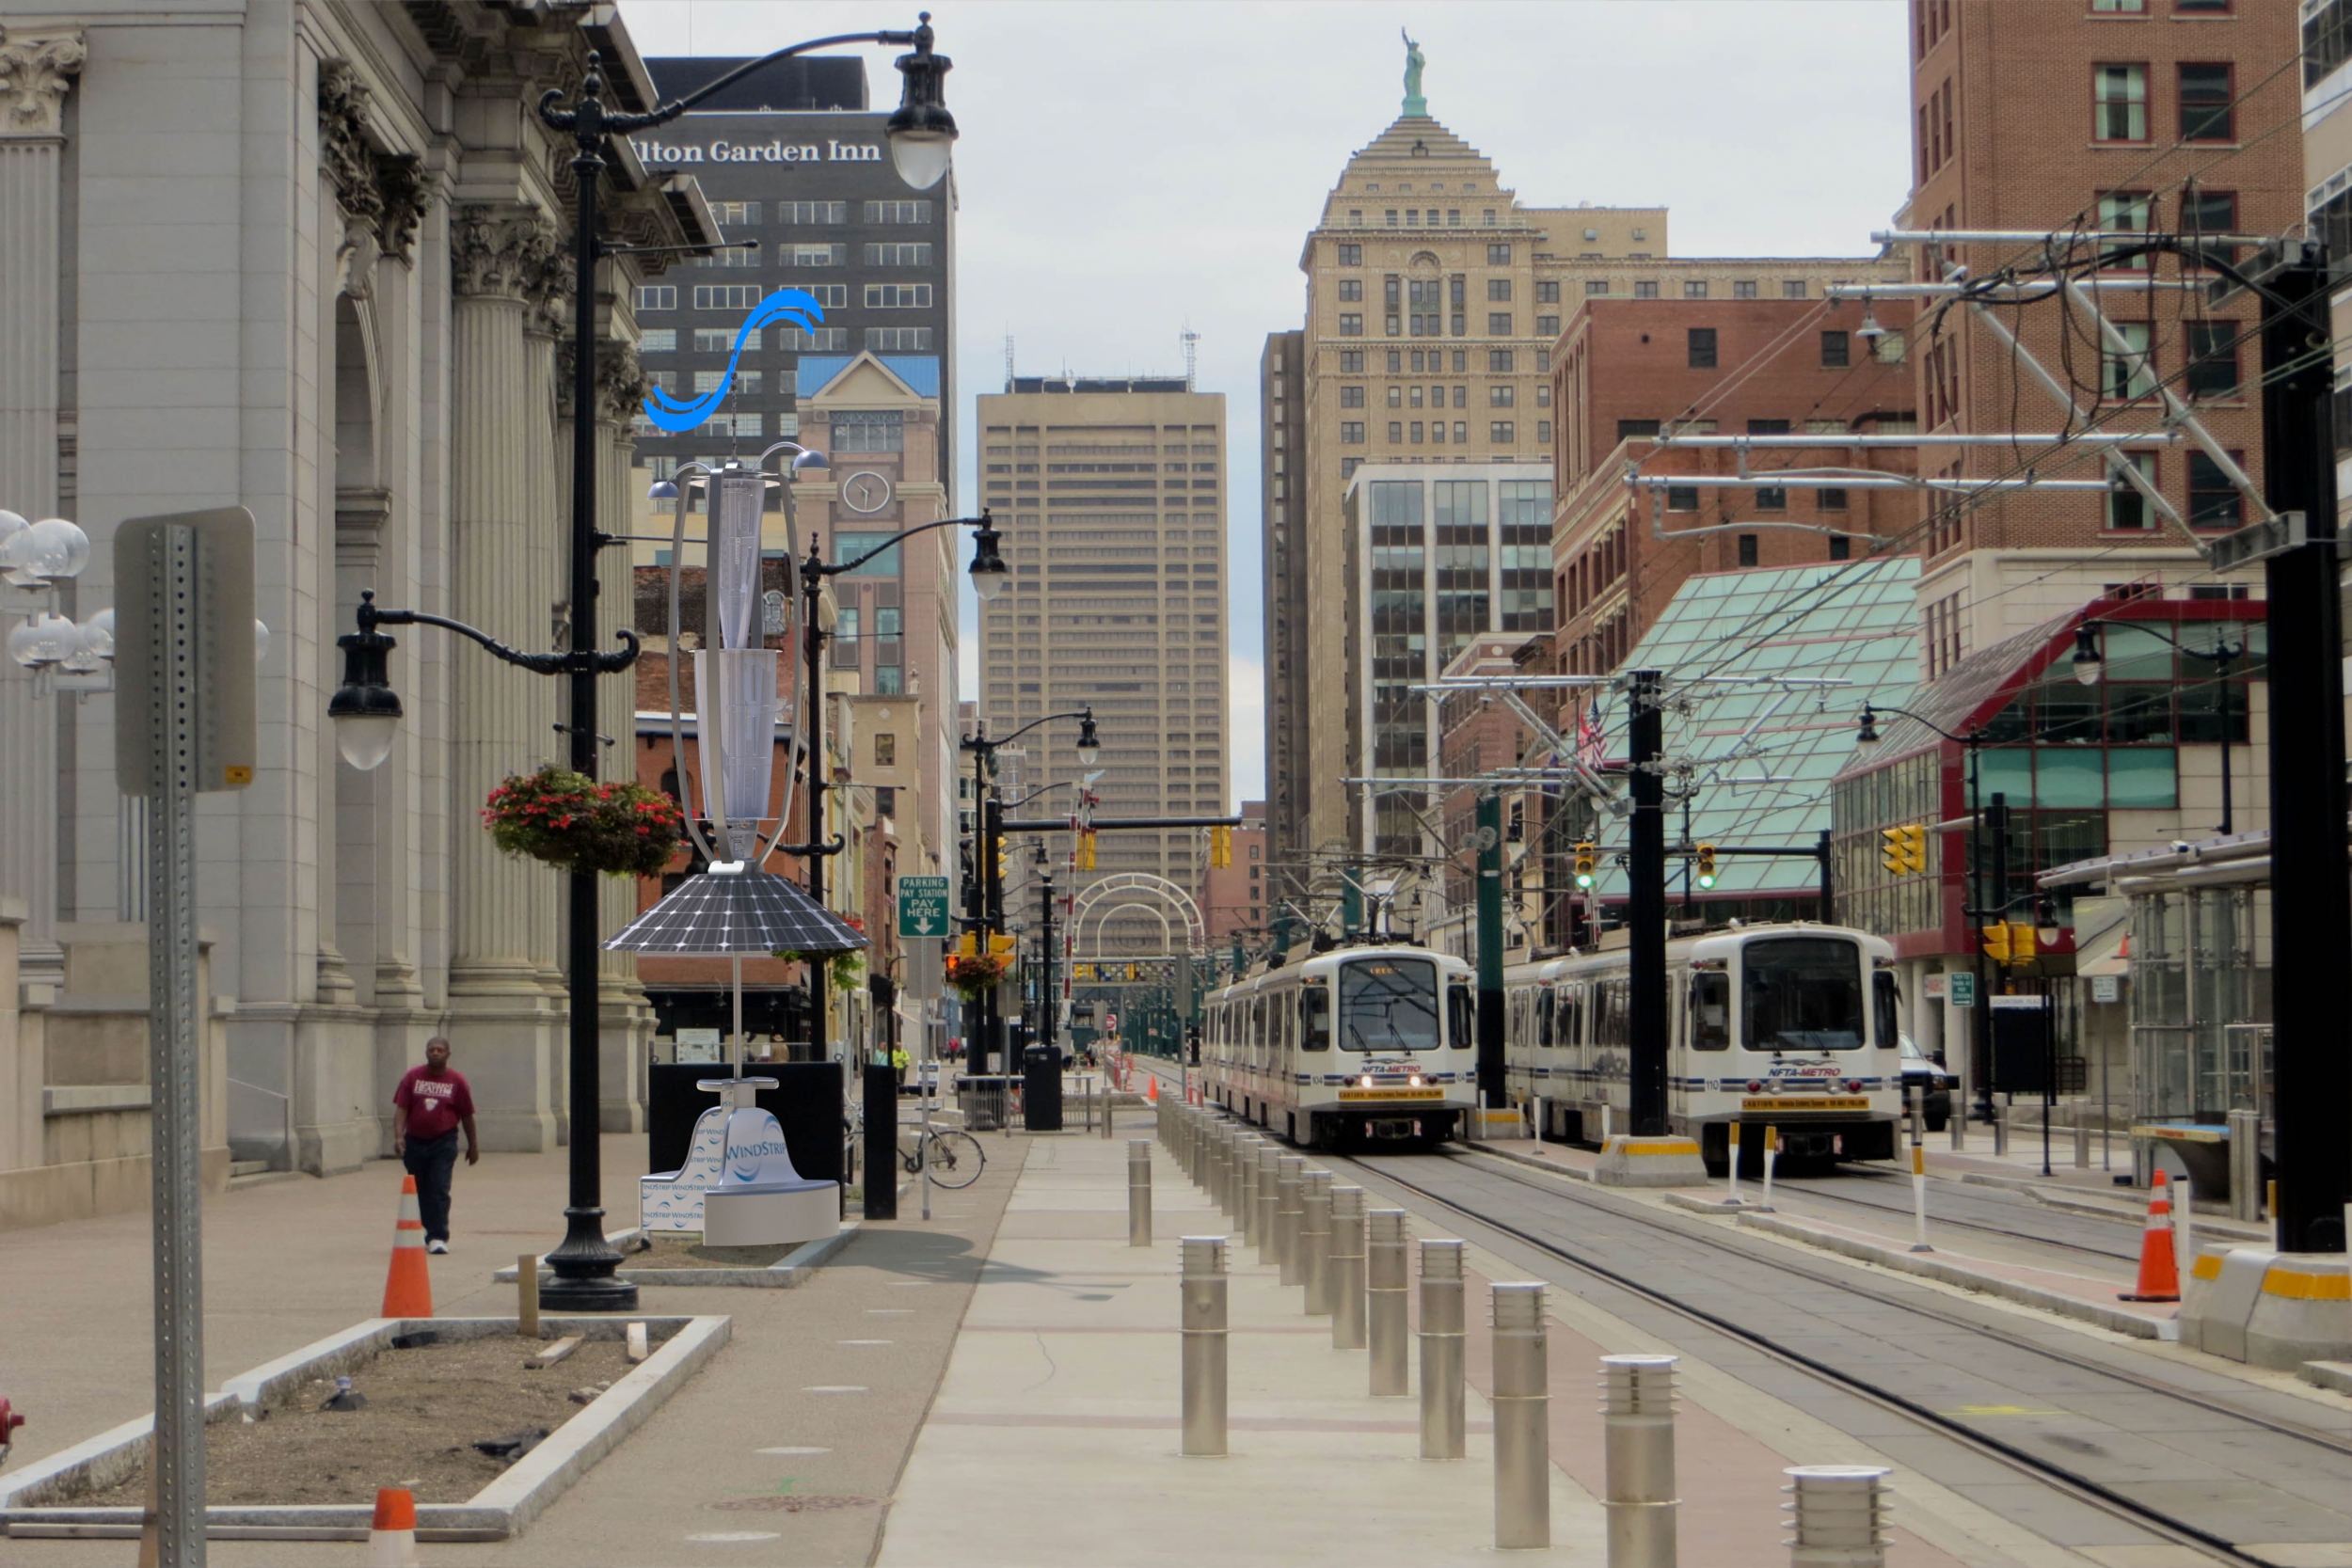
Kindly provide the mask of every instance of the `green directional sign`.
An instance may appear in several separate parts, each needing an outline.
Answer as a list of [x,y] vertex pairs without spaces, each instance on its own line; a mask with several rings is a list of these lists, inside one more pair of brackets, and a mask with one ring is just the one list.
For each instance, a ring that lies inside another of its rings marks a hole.
[[902,938],[944,938],[949,935],[948,879],[946,876],[900,876],[896,882],[898,904],[898,934]]
[[1957,1008],[1973,1008],[1977,1004],[1977,977],[1973,973],[1955,971],[1947,973],[1947,981],[1949,990],[1951,1006]]

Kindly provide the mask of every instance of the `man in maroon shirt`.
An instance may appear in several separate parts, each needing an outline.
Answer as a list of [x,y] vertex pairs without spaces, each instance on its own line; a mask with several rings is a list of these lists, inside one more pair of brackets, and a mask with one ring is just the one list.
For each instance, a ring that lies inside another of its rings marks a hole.
[[466,1138],[465,1159],[469,1165],[478,1163],[479,1148],[469,1087],[464,1077],[449,1068],[451,1043],[438,1036],[426,1042],[426,1064],[407,1070],[394,1094],[394,1150],[418,1183],[421,1213],[430,1253],[447,1254],[452,1181],[460,1127]]

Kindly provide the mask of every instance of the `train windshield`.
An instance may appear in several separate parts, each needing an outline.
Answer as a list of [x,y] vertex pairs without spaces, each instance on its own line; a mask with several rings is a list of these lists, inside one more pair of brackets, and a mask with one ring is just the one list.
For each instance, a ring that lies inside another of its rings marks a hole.
[[1864,1002],[1860,953],[1854,942],[1832,938],[1802,937],[1759,940],[1747,944],[1740,955],[1743,976],[1743,1044],[1749,1050],[1783,1052],[1854,1051],[1864,1044]]
[[1339,983],[1340,1043],[1343,1049],[1362,1052],[1408,1052],[1437,1049],[1440,1045],[1438,984],[1435,962],[1422,958],[1369,958],[1343,964]]

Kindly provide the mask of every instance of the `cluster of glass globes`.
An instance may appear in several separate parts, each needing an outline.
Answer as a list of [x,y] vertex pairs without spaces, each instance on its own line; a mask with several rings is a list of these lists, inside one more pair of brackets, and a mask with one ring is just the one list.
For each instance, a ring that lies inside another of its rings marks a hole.
[[[64,517],[31,522],[12,512],[0,509],[0,578],[19,588],[41,589],[78,577],[89,562],[91,546],[86,531]],[[100,672],[115,653],[115,612],[110,608],[79,624],[50,611],[40,611],[10,630],[6,641],[8,654],[19,664],[35,671],[55,668],[73,674]]]

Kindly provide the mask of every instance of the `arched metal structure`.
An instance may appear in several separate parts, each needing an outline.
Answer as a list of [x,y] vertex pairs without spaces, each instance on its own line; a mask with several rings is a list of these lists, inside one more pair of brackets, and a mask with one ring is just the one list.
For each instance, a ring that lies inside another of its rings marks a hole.
[[1151,873],[1130,872],[1106,876],[1080,890],[1073,899],[1071,915],[1074,949],[1079,961],[1093,961],[1095,955],[1089,945],[1089,922],[1091,918],[1097,942],[1104,924],[1115,915],[1133,909],[1158,915],[1166,931],[1170,909],[1183,918],[1186,938],[1184,951],[1196,954],[1206,952],[1206,925],[1196,901],[1184,888],[1168,879]]

